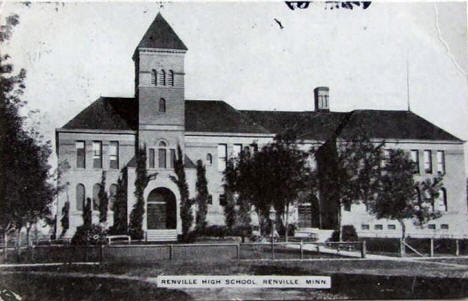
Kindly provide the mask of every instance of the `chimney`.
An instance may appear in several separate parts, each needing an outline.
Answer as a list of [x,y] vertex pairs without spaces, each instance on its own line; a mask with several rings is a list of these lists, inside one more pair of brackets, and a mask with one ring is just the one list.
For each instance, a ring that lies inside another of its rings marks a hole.
[[327,87],[316,87],[314,90],[314,95],[315,111],[318,112],[329,112],[329,88]]

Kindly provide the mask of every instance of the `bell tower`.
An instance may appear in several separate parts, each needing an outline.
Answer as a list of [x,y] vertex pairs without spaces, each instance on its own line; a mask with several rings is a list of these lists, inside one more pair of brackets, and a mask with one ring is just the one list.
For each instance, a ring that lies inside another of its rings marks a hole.
[[159,12],[137,47],[133,56],[135,64],[135,97],[138,102],[138,124],[138,137],[140,146],[145,145],[149,148],[156,147],[161,140],[173,149],[179,144],[183,147],[184,130],[185,126],[184,63],[184,58],[187,48],[164,18]]

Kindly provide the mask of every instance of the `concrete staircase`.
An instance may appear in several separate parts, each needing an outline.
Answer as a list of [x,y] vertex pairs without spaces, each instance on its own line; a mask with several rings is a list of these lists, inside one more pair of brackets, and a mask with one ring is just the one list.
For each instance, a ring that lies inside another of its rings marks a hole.
[[147,230],[146,235],[146,240],[149,241],[159,241],[163,242],[168,241],[177,241],[177,231],[174,229],[162,229],[160,230]]
[[327,230],[315,228],[300,228],[296,230],[295,235],[296,238],[312,239],[318,242],[324,242],[331,237],[334,230]]

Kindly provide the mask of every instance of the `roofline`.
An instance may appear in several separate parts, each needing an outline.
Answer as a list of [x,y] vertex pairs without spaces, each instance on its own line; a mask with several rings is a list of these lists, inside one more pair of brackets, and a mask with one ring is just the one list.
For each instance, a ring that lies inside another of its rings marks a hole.
[[[387,143],[394,143],[398,144],[399,143],[420,144],[460,144],[462,145],[466,142],[462,140],[439,140],[433,139],[435,140],[421,139],[405,139],[387,138],[389,139],[383,138],[371,138],[370,141],[371,142],[377,143],[385,141]],[[339,140],[347,142],[348,140],[338,137],[337,140]]]
[[137,134],[137,130],[116,130],[96,129],[74,129],[60,128],[56,128],[56,132],[69,133],[83,133],[104,134]]
[[222,132],[196,132],[186,131],[183,136],[226,136],[245,137],[272,138],[276,135],[275,134],[265,133],[242,133]]

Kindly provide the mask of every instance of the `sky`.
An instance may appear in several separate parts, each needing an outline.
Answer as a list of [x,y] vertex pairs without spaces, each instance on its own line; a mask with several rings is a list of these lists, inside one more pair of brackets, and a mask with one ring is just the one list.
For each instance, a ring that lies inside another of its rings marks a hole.
[[[238,109],[299,111],[313,110],[313,89],[318,86],[330,86],[330,107],[332,111],[347,111],[361,109],[407,110],[409,98],[410,110],[464,140],[468,140],[467,24],[466,3],[372,3],[368,9],[327,9],[324,2],[314,2],[305,10],[291,10],[282,2],[260,3],[169,2],[160,7],[160,2],[68,3],[33,3],[28,5],[3,1],[0,8],[2,19],[13,13],[20,15],[20,23],[15,29],[11,40],[1,50],[11,55],[15,67],[27,69],[26,88],[24,98],[28,103],[28,109],[40,109],[41,131],[53,141],[55,131],[100,96],[134,97],[134,69],[131,57],[136,46],[159,11],[189,48],[185,60],[185,99],[222,99]],[[275,20],[281,21],[282,29]]]

